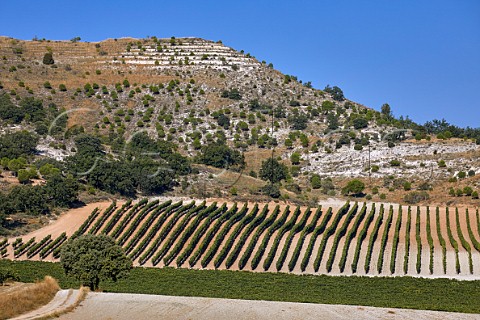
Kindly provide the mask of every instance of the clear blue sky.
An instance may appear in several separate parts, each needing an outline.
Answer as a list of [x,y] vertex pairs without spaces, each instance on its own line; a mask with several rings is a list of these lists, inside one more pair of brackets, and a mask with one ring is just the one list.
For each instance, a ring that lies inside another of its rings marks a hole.
[[259,59],[270,62],[283,73],[295,75],[303,81],[312,81],[315,87],[322,88],[327,84],[340,86],[349,99],[377,109],[386,101],[390,104],[395,115],[409,115],[412,119],[421,123],[434,118],[444,118],[457,125],[480,127],[480,0],[413,0],[391,1],[384,0],[292,1],[211,1],[123,1],[72,1],[3,1],[0,23],[0,34],[28,40],[36,36],[49,39],[70,39],[79,35],[84,41],[97,41],[107,38],[156,36],[161,37],[195,36],[213,40],[222,40],[224,44],[250,53]]

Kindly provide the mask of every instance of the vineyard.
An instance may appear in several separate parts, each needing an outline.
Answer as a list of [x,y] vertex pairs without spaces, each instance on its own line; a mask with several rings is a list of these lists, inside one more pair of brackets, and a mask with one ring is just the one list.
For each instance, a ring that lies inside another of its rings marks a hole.
[[55,261],[59,259],[62,246],[67,240],[86,234],[106,234],[115,239],[125,250],[137,266],[156,267],[168,266],[182,268],[215,269],[343,275],[403,275],[431,277],[453,277],[467,279],[480,279],[480,212],[458,208],[408,207],[348,202],[340,207],[326,207],[310,208],[279,204],[244,204],[195,202],[151,201],[145,199],[135,202],[129,201],[120,205],[115,202],[103,209],[95,208],[73,233],[44,234],[40,237],[27,236],[15,239],[0,239],[0,257],[14,260],[36,260]]

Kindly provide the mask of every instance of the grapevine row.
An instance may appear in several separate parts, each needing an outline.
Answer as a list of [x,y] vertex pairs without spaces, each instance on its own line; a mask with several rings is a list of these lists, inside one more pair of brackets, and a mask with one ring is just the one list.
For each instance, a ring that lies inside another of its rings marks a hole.
[[330,220],[333,214],[333,212],[332,207],[328,208],[326,213],[320,225],[313,230],[315,231],[313,231],[308,245],[304,256],[301,263],[301,270],[303,273],[306,269],[307,264],[308,265],[311,255],[315,245],[316,240],[320,234],[321,234],[325,231],[326,227],[326,226]]
[[[368,230],[370,226],[374,219],[375,210],[375,206],[373,203],[369,214],[366,219],[363,227],[359,234],[359,235],[356,246],[355,251],[354,257],[351,266],[353,274],[354,273],[356,273],[361,250],[361,246],[367,235]],[[354,236],[353,234],[352,237]]]
[[96,234],[101,227],[104,223],[116,209],[116,201],[112,201],[111,205],[106,209],[105,210],[102,215],[98,218],[94,225],[90,229],[88,233],[91,234]]
[[260,237],[266,229],[274,223],[278,216],[280,210],[277,204],[269,218],[264,220],[258,227],[248,245],[244,253],[240,259],[238,264],[240,271],[246,266],[247,262],[251,255]]
[[441,231],[440,218],[439,207],[437,207],[436,210],[436,224],[437,234],[440,244],[442,248],[442,258],[444,274],[446,274],[447,262],[447,258],[446,253],[447,251],[446,246],[446,242],[442,235]]
[[364,269],[366,273],[369,273],[370,269],[370,263],[374,244],[378,236],[378,233],[383,221],[384,213],[384,208],[383,204],[380,206],[380,210],[379,215],[375,223],[374,228],[371,235],[370,236],[367,251],[365,260]]
[[304,228],[301,233],[299,238],[295,249],[293,253],[290,261],[288,267],[289,271],[291,272],[294,268],[297,262],[301,252],[301,250],[305,241],[306,236],[314,231],[316,225],[320,218],[322,214],[321,206],[319,207],[318,207],[312,219],[311,223]]
[[227,269],[231,267],[236,260],[249,236],[254,230],[257,227],[264,221],[267,215],[268,211],[268,204],[266,204],[259,215],[253,219],[249,225],[245,229],[236,245],[233,250],[229,255],[226,260],[225,264]]
[[285,233],[292,229],[296,222],[301,212],[300,207],[297,207],[294,212],[290,220],[283,225],[278,231],[277,236],[276,236],[268,254],[263,264],[263,268],[266,272],[269,269],[272,263],[277,251],[281,240]]
[[[162,248],[153,259],[154,265],[160,262],[160,261],[167,253],[177,238],[181,235],[179,240],[164,261],[165,265],[169,265],[178,254],[193,234],[193,236],[185,251],[184,250],[179,258],[183,263],[194,249],[202,233],[202,230],[208,229],[209,224],[226,210],[226,206],[224,203],[221,207],[217,207],[217,203],[215,201],[213,204],[198,213],[190,225],[185,229],[187,225],[184,221],[189,221],[191,217],[192,213],[189,212],[183,220],[164,244]],[[181,265],[177,259],[177,265]]]
[[459,212],[457,207],[455,211],[456,217],[456,221],[457,233],[461,243],[464,249],[466,250],[468,254],[469,264],[469,268],[470,274],[473,274],[473,264],[471,251],[471,247],[470,245],[464,237],[461,228],[459,218]]
[[430,210],[430,209],[431,208],[427,207],[427,221],[426,225],[427,237],[428,245],[429,243],[430,255],[429,268],[430,274],[433,274],[434,260],[434,247],[433,238],[431,232]]
[[217,219],[213,227],[209,229],[201,243],[197,249],[189,259],[189,263],[191,266],[195,265],[207,249],[208,245],[210,245],[211,241],[215,235],[224,223],[233,217],[237,211],[237,206],[236,202],[233,206]]
[[323,256],[324,252],[326,248],[327,242],[331,235],[333,235],[337,228],[340,221],[343,216],[347,213],[350,206],[349,202],[348,202],[342,206],[337,213],[331,225],[326,229],[321,241],[319,249],[317,255],[316,259],[314,261],[314,268],[315,272],[318,272]]
[[[176,252],[183,247],[183,245],[188,239],[193,232],[197,228],[201,221],[207,217],[212,211],[217,210],[217,203],[215,202],[205,209],[205,206],[193,207],[193,209],[190,205],[185,209],[189,210],[184,216],[183,218],[173,231],[168,233],[168,237],[158,252],[154,255],[152,259],[152,263],[154,266],[158,264],[167,253],[170,249],[177,238],[183,233],[183,234],[173,251]],[[191,224],[187,225],[194,216],[195,218]]]
[[467,227],[469,235],[469,236],[475,249],[480,252],[480,243],[476,238],[473,233],[471,226],[470,220],[469,213],[468,209],[466,209],[466,213]]
[[282,227],[286,221],[290,212],[290,208],[288,205],[284,210],[284,211],[281,217],[277,220],[268,228],[266,233],[251,262],[251,266],[252,270],[255,270],[260,262],[262,258],[267,247],[269,241],[271,237],[274,233],[276,231]]
[[446,209],[446,215],[447,231],[448,237],[451,244],[454,249],[455,253],[456,266],[456,270],[457,274],[460,273],[461,269],[460,271],[459,251],[458,244],[456,240],[454,238],[452,233],[451,228],[449,213],[449,209],[447,207]]
[[411,220],[411,208],[409,205],[408,209],[407,218],[406,230],[405,239],[405,246],[404,265],[404,273],[407,274],[408,270],[409,257],[410,249],[410,240]]
[[64,242],[67,240],[67,237],[65,232],[64,231],[61,235],[51,242],[40,251],[40,258],[42,258],[42,259],[49,255],[51,253]]
[[417,249],[417,253],[416,268],[417,274],[419,274],[421,270],[421,259],[422,247],[421,238],[420,231],[421,233],[420,216],[420,207],[417,206],[416,221],[416,237]]
[[212,245],[209,249],[206,254],[203,258],[200,265],[204,268],[208,265],[215,255],[218,249],[222,243],[230,229],[231,229],[233,225],[243,219],[248,210],[247,204],[245,203],[241,210],[240,210],[231,217],[216,237]]
[[[159,232],[155,239],[148,249],[142,255],[139,260],[140,264],[142,265],[151,258],[154,254],[159,248],[163,240],[167,237],[169,233],[176,223],[181,217],[185,212],[185,205],[181,205],[179,208],[175,209],[174,213],[172,214],[170,219],[164,227],[160,230],[161,224],[159,227],[160,232]],[[156,223],[158,224],[161,222],[159,221]]]
[[384,230],[383,237],[382,235],[380,250],[377,263],[377,270],[379,274],[382,272],[383,268],[383,263],[385,251],[386,243],[387,245],[389,231],[392,223],[393,217],[393,207],[391,204],[390,207],[389,212]]
[[346,216],[345,220],[343,224],[337,232],[334,238],[334,239],[328,260],[326,266],[327,272],[331,272],[337,249],[340,241],[346,233],[347,231],[348,226],[355,216],[357,212],[358,208],[358,204],[356,201],[353,207],[352,207]]
[[396,264],[396,260],[400,236],[400,232],[402,220],[402,206],[399,206],[398,213],[398,215],[395,227],[395,231],[392,246],[392,251],[390,263],[390,270],[391,274],[395,274]]
[[[150,230],[145,237],[140,243],[128,256],[133,260],[137,259],[141,255],[151,242],[157,234],[160,229],[163,225],[163,224],[170,215],[173,212],[179,208],[183,203],[180,201],[167,207],[164,212]],[[144,264],[148,258],[142,257],[146,259],[144,260],[140,259],[140,264]]]
[[258,204],[255,205],[251,212],[243,217],[230,235],[222,249],[219,254],[214,261],[215,268],[218,268],[226,258],[228,253],[232,247],[234,242],[237,237],[250,222],[254,219],[256,214],[258,211]]
[[135,247],[142,238],[146,233],[148,229],[152,226],[153,222],[157,219],[159,215],[165,212],[167,208],[169,208],[172,202],[173,201],[169,200],[161,205],[156,207],[151,213],[147,219],[143,223],[139,229],[133,237],[127,244],[124,248],[126,253],[130,254]]
[[285,241],[285,243],[280,255],[276,263],[276,267],[277,271],[280,271],[283,266],[284,263],[291,245],[294,236],[302,230],[305,226],[307,221],[310,216],[311,212],[310,208],[307,208],[307,209],[304,213],[303,217],[298,224],[297,224],[292,228]]
[[[125,212],[130,209],[132,209],[131,205],[131,201],[129,200],[119,209],[115,212],[104,228],[103,230],[102,228],[101,234],[105,234],[106,235],[110,233],[113,228],[122,217]],[[146,199],[142,199],[139,203],[135,204],[135,209],[142,202],[144,202],[148,200]]]

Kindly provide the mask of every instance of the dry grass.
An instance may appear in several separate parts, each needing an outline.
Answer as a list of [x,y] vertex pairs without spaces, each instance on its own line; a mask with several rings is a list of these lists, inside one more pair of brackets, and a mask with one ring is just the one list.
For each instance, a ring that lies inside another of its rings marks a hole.
[[44,280],[28,287],[8,293],[0,294],[0,319],[8,319],[36,309],[52,300],[55,295],[60,288],[56,280],[50,276],[46,276]]

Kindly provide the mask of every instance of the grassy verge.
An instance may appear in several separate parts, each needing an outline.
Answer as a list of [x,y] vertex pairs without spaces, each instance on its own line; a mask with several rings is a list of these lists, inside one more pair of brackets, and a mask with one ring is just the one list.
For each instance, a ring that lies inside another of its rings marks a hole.
[[[8,319],[25,313],[36,309],[46,304],[51,301],[59,289],[59,286],[56,280],[51,277],[47,276],[44,280],[26,288],[19,289],[7,294],[0,294],[0,319]],[[29,280],[31,283],[33,280]]]
[[[104,291],[115,292],[210,297],[240,299],[282,301],[313,303],[342,304],[397,308],[405,308],[475,313],[480,313],[480,289],[480,281],[460,281],[444,279],[428,279],[405,277],[341,277],[306,275],[301,276],[281,273],[254,273],[241,271],[215,270],[199,270],[164,268],[139,268],[133,269],[129,278],[116,283],[106,282],[100,285]],[[32,282],[47,275],[55,277],[63,288],[78,287],[78,283],[71,281],[64,276],[60,264],[34,261],[20,261],[0,260],[0,267],[10,267],[16,271],[21,281]]]

